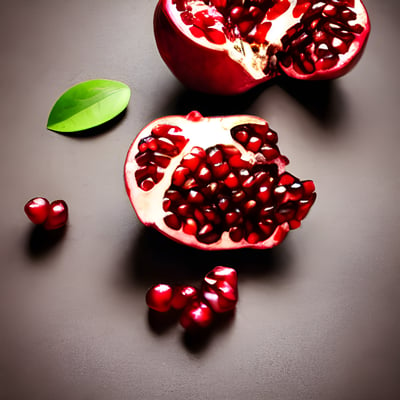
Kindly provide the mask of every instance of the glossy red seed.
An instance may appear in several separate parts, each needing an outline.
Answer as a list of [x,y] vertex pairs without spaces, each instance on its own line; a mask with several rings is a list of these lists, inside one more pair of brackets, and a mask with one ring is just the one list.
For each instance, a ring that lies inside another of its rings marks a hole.
[[205,276],[202,286],[202,294],[205,299],[216,314],[233,310],[236,306],[238,300],[237,277],[236,271],[232,268],[221,266],[217,266]]
[[48,230],[53,230],[58,229],[64,226],[68,219],[68,207],[64,200],[56,200],[51,203],[48,216],[44,224],[44,228]]
[[194,300],[187,305],[183,310],[180,319],[180,323],[182,327],[189,331],[206,328],[210,326],[213,320],[213,312],[211,308],[207,304],[203,302],[198,300]]
[[35,224],[43,224],[48,216],[50,209],[50,205],[47,199],[41,197],[37,197],[28,201],[24,206],[24,210],[29,219]]
[[172,300],[171,302],[171,306],[176,309],[182,309],[185,307],[198,296],[198,290],[192,286],[179,286],[175,288],[174,287]]
[[149,289],[146,294],[146,303],[148,307],[156,311],[161,312],[165,312],[169,310],[171,306],[171,302],[173,297],[173,291],[172,287],[166,284],[157,284]]

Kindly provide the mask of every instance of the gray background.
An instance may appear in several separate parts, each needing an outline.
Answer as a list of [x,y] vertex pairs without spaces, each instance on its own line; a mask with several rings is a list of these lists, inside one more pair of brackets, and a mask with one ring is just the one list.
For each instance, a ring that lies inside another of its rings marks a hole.
[[[399,246],[399,67],[400,8],[397,0],[365,0],[372,22],[372,33],[364,56],[352,72],[335,82],[309,83],[278,81],[236,98],[221,99],[189,92],[173,77],[158,55],[152,32],[152,16],[156,1],[98,0],[15,0],[2,3],[0,15],[1,164],[0,173],[1,196],[0,339],[0,398],[8,400],[59,399],[190,399],[347,400],[400,399]],[[319,199],[300,229],[291,233],[283,244],[272,251],[202,252],[180,246],[141,225],[130,206],[123,183],[123,162],[129,146],[140,129],[153,119],[168,114],[183,114],[195,108],[205,115],[251,113],[267,119],[280,136],[280,148],[291,160],[290,171],[302,178],[315,180]],[[239,273],[240,300],[235,316],[219,322],[209,334],[196,338],[186,336],[172,317],[162,321],[148,313],[144,300],[147,287],[157,282],[199,282],[204,273],[219,264],[235,267]],[[74,84],[94,77],[122,80],[132,88],[132,98],[127,112],[118,120],[83,137],[61,135],[45,130],[48,113],[60,94]],[[70,221],[66,230],[47,236],[33,227],[22,212],[26,201],[39,194],[52,200],[64,198],[70,206]]]

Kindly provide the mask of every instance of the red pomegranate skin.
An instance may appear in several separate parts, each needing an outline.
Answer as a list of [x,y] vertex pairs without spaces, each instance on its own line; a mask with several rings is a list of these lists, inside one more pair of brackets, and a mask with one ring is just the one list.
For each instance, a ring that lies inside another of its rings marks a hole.
[[154,29],[157,46],[161,57],[172,72],[185,86],[198,91],[222,95],[233,95],[242,93],[264,82],[282,75],[304,80],[335,79],[349,72],[358,62],[364,50],[370,31],[370,20],[366,9],[361,0],[264,0],[250,2],[206,0],[202,1],[186,0],[159,0],[154,13]]
[[314,183],[310,180],[302,181],[286,171],[288,159],[281,154],[277,145],[278,137],[265,120],[254,116],[202,117],[200,113],[194,111],[185,116],[168,116],[153,121],[139,133],[128,151],[124,169],[126,189],[133,207],[138,217],[145,225],[154,227],[166,236],[180,243],[204,250],[224,250],[248,247],[258,249],[270,248],[280,244],[290,230],[297,229],[308,213],[316,198]]

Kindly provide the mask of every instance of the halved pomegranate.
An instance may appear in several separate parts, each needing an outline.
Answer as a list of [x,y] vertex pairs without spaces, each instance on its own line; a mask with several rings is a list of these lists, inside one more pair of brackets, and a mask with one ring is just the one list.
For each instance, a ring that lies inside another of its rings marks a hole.
[[316,197],[314,184],[311,180],[301,181],[284,170],[289,160],[281,154],[277,146],[277,135],[262,118],[248,115],[204,118],[194,110],[186,116],[169,116],[153,121],[139,133],[128,151],[124,170],[126,187],[131,202],[140,220],[146,225],[153,226],[165,235],[183,244],[206,250],[233,249],[242,247],[269,248],[279,244],[290,230],[299,227],[302,219],[306,216]]
[[178,79],[189,88],[205,92],[227,95],[240,93],[281,74],[304,80],[331,79],[341,76],[350,70],[357,62],[366,43],[370,30],[370,24],[367,12],[361,0],[159,0],[154,17],[154,28],[157,45],[162,58]]

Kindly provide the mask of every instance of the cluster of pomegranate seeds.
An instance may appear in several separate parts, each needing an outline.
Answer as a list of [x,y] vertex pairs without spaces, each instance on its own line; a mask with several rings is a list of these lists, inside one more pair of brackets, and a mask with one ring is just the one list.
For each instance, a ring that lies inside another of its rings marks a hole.
[[298,13],[303,14],[301,21],[297,23],[288,30],[286,35],[281,39],[283,44],[281,61],[284,67],[289,67],[292,65],[296,72],[303,74],[309,74],[313,73],[317,70],[325,70],[334,67],[339,61],[339,56],[348,52],[350,47],[357,35],[363,32],[364,27],[359,24],[354,22],[358,15],[348,7],[354,7],[354,0],[349,0],[317,2],[313,2],[305,0],[297,0],[297,6],[294,10],[294,14]]
[[180,324],[187,330],[194,330],[210,326],[215,317],[215,313],[224,313],[233,310],[236,306],[238,300],[237,279],[237,273],[233,268],[218,266],[208,273],[207,273],[200,289],[190,286],[182,286],[172,287],[166,284],[158,284],[150,288],[146,294],[146,302],[148,307],[158,312],[166,312],[173,308],[177,310],[181,310]]
[[182,131],[180,127],[169,125],[158,125],[152,129],[151,135],[142,139],[138,146],[139,152],[136,157],[136,161],[139,167],[135,174],[138,184],[143,190],[148,191],[163,178],[165,169],[170,163],[171,158],[177,156],[181,152],[187,141],[184,136],[178,134]]
[[50,204],[48,200],[42,197],[37,197],[30,200],[25,204],[24,209],[25,213],[32,222],[37,225],[41,225],[47,230],[53,230],[58,229],[62,227],[66,224],[68,217],[68,208],[66,203],[62,200],[55,200]]
[[314,184],[310,181],[300,181],[288,173],[279,176],[277,165],[271,162],[281,155],[276,145],[277,135],[266,126],[249,124],[235,127],[231,132],[232,137],[244,146],[248,151],[258,153],[258,161],[254,164],[245,160],[237,147],[228,145],[218,145],[205,150],[195,146],[183,159],[172,175],[172,184],[164,194],[163,209],[167,214],[164,218],[165,224],[172,229],[195,235],[199,242],[209,244],[217,242],[224,232],[228,232],[232,241],[239,242],[243,239],[252,244],[263,241],[273,234],[278,225],[288,221],[292,229],[297,228],[315,199]]

